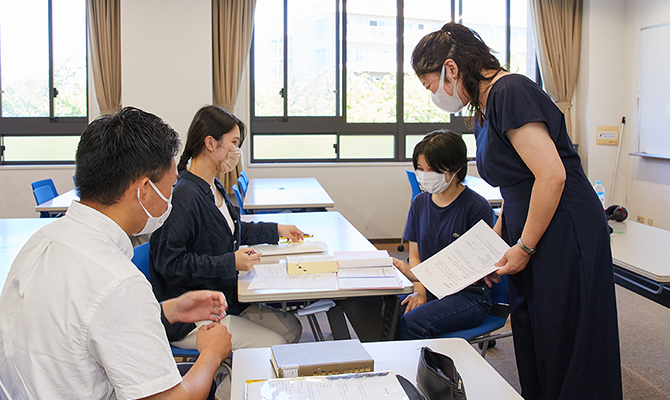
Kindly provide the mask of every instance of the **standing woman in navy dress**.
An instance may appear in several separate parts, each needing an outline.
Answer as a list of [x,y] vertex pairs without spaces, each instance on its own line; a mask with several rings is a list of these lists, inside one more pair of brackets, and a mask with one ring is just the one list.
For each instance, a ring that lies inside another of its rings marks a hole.
[[528,399],[622,399],[618,327],[610,245],[605,213],[581,166],[581,162],[567,134],[564,116],[542,89],[524,76],[506,72],[477,33],[459,24],[448,23],[440,30],[423,37],[412,53],[412,66],[424,86],[431,91],[434,103],[448,112],[456,113],[467,104],[472,112],[477,145],[477,165],[480,176],[493,186],[499,186],[504,200],[504,210],[495,229],[511,247],[497,264],[498,275],[509,274],[509,292],[516,357],[523,398]]

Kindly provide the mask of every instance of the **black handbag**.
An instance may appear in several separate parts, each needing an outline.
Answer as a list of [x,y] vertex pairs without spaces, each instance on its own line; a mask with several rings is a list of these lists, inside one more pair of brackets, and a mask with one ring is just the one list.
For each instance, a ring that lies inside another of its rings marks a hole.
[[417,384],[420,389],[428,400],[464,400],[467,398],[461,376],[457,371],[453,360],[447,356],[433,351],[427,347],[422,347],[420,355],[417,373]]

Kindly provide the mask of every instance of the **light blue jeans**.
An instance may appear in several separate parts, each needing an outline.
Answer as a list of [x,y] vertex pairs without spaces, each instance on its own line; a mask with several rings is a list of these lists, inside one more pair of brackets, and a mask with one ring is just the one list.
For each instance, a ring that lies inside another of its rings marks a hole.
[[427,292],[428,302],[404,314],[405,306],[401,306],[399,319],[395,338],[399,340],[420,339],[438,337],[445,333],[472,328],[482,324],[492,305],[490,297],[489,288],[485,286],[469,286],[459,292],[438,300],[432,293]]

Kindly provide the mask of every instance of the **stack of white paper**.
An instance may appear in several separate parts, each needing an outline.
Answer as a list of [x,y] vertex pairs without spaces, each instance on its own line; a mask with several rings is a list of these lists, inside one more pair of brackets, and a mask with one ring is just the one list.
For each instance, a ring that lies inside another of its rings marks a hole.
[[351,268],[383,267],[391,266],[393,265],[392,260],[387,251],[383,250],[379,250],[375,251],[346,251],[334,252],[333,257],[338,260],[338,269]]
[[292,254],[319,253],[328,251],[328,247],[326,243],[321,241],[313,241],[309,242],[305,241],[305,242],[288,243],[275,245],[267,244],[263,244],[250,246],[255,250],[260,252],[265,256],[287,255]]
[[386,289],[403,288],[402,281],[398,278],[395,268],[391,267],[352,268],[350,269],[338,269],[338,288],[343,290],[348,289]]
[[439,298],[453,294],[479,280],[498,269],[494,265],[510,247],[482,220],[451,244],[425,261],[412,268],[412,272],[426,288]]

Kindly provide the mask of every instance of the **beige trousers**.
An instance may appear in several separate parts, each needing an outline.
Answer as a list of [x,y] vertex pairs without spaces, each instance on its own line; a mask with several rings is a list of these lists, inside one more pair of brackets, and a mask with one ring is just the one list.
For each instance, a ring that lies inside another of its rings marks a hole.
[[[250,305],[238,316],[228,315],[220,322],[227,327],[232,336],[232,350],[243,348],[250,348],[267,347],[280,344],[295,343],[300,340],[302,329],[300,322],[294,314],[288,313],[284,314],[280,311],[262,304],[260,311],[258,305]],[[211,323],[211,321],[201,321],[196,323],[196,328],[187,335],[184,339],[170,343],[174,346],[186,349],[196,349],[196,333],[200,326]]]

